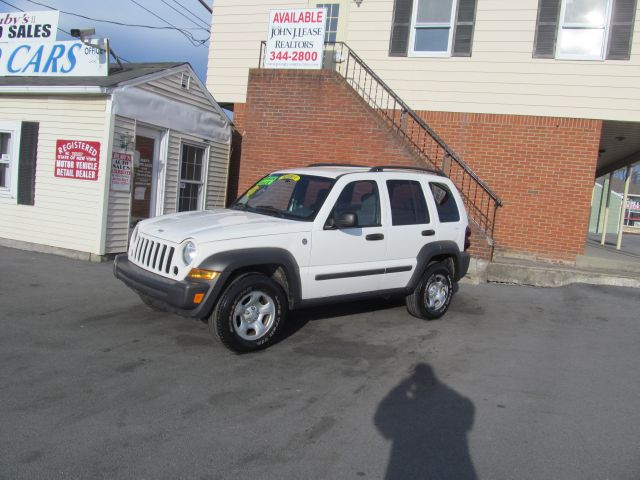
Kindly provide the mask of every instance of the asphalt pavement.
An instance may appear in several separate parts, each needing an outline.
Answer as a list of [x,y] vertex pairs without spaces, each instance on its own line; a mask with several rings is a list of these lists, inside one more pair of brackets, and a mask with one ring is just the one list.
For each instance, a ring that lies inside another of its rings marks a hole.
[[0,247],[0,479],[315,479],[639,479],[640,470],[640,290],[579,284],[553,289],[488,284],[462,285],[444,319],[428,322],[412,318],[398,301],[375,300],[292,313],[286,339],[264,352],[235,356],[213,340],[203,322],[149,311],[131,291],[113,277],[110,266]]

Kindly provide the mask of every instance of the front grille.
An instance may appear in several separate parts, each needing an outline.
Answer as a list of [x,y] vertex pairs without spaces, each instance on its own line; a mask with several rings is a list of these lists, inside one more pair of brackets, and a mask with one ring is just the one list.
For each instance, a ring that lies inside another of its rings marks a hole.
[[136,239],[130,250],[130,261],[147,270],[167,276],[174,276],[173,268],[175,259],[176,247],[156,239],[151,239],[139,233]]

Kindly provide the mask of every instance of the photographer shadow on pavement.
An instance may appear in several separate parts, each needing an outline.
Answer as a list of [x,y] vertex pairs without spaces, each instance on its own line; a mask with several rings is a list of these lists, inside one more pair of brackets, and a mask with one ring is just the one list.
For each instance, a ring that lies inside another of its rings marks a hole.
[[392,442],[391,452],[385,479],[478,480],[470,456],[467,435],[473,425],[475,409],[472,402],[438,380],[430,366],[421,362],[415,368],[413,374],[398,385],[382,400],[375,414],[374,423],[383,436]]

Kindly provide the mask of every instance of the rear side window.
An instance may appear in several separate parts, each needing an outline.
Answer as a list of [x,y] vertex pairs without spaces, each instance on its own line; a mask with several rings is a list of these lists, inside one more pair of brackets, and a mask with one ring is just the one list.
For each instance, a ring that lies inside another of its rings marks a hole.
[[425,224],[429,223],[429,215],[424,195],[421,184],[417,181],[401,180],[387,180],[387,187],[390,200],[392,216],[392,225],[396,226],[407,225]]
[[441,223],[456,222],[460,221],[460,216],[455,198],[448,187],[445,184],[431,183],[430,186],[435,201],[439,219]]

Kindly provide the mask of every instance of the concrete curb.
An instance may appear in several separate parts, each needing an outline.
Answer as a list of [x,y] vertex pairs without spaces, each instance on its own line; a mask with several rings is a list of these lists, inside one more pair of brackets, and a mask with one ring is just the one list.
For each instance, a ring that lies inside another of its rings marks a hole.
[[593,269],[588,270],[561,266],[533,265],[513,262],[491,262],[487,268],[487,281],[491,282],[544,287],[558,287],[576,283],[617,286],[640,288],[640,276],[627,272],[621,273],[610,270],[606,271]]

